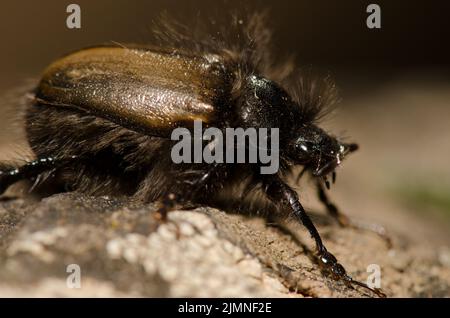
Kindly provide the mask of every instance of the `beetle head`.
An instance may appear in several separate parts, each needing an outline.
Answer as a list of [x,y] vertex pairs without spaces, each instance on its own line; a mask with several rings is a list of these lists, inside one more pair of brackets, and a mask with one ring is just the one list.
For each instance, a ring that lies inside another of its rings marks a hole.
[[302,165],[307,169],[311,171],[314,176],[319,177],[325,177],[337,168],[347,154],[355,151],[358,149],[358,145],[353,143],[344,143],[329,135],[321,129],[314,125],[308,125],[300,129],[298,136],[291,145],[292,153],[292,158],[295,163]]

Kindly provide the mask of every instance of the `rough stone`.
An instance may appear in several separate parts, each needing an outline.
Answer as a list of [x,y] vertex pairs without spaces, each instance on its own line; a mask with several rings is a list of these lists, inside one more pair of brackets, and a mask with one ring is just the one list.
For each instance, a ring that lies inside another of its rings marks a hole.
[[[261,219],[229,214],[219,210],[205,207],[190,211],[174,211],[169,214],[169,221],[161,224],[153,217],[154,205],[135,205],[106,197],[96,198],[74,193],[53,195],[41,201],[32,201],[21,199],[0,201],[0,296],[81,297],[256,297],[374,297],[363,289],[352,289],[325,276],[317,267],[311,254],[312,242],[301,226],[290,222],[279,228],[269,225]],[[366,271],[368,264],[378,264],[381,269],[381,287],[390,297],[419,296],[450,296],[450,268],[448,264],[448,249],[442,248],[430,256],[425,245],[413,244],[392,232],[395,248],[388,250],[384,241],[372,233],[340,228],[324,216],[314,215],[329,248],[346,267],[354,278],[365,281],[369,275]],[[69,264],[78,264],[81,270],[81,288],[69,288],[66,282],[70,274],[66,271]]]

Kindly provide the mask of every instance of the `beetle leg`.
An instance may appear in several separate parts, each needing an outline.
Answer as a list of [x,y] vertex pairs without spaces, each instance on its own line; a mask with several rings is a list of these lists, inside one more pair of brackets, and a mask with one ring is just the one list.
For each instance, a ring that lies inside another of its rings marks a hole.
[[206,190],[205,187],[207,187],[208,181],[209,181],[213,178],[218,176],[218,174],[222,172],[226,173],[225,169],[222,170],[220,169],[226,167],[222,164],[214,163],[215,164],[210,164],[208,168],[200,177],[193,181],[192,186],[193,186],[192,193],[195,198],[201,191]]
[[167,218],[169,211],[173,210],[176,204],[175,195],[174,193],[169,193],[162,199],[160,203],[160,207],[157,210],[154,215],[155,219],[160,221],[163,222],[167,222]]
[[[175,228],[176,238],[180,240],[181,232],[179,224],[173,221],[169,220],[168,216],[169,212],[175,209],[178,204],[178,200],[177,196],[173,193],[169,193],[163,197],[157,204],[159,204],[159,208],[155,212],[153,215],[156,221],[162,224],[172,224]],[[197,231],[194,225],[190,224],[193,228]]]
[[192,203],[193,202],[188,202],[179,195],[171,192],[158,201],[159,206],[155,214],[155,218],[160,221],[164,222],[168,221],[168,213],[176,209],[177,207],[184,210],[192,210],[202,206],[203,205]]
[[20,167],[10,167],[0,168],[0,194],[3,194],[6,189],[13,184],[21,180],[28,179],[37,178],[41,174],[45,172],[59,167],[66,164],[67,162],[72,161],[77,157],[72,155],[71,157],[62,159],[60,158],[51,157],[39,158],[33,161],[31,161]]
[[353,228],[359,230],[367,230],[373,232],[382,238],[387,244],[388,248],[392,248],[392,242],[391,238],[387,235],[386,231],[382,226],[375,224],[358,224],[352,221],[351,219],[341,212],[339,210],[330,200],[323,185],[320,181],[317,181],[318,198],[325,206],[328,213],[338,222],[340,226],[344,227]]
[[289,207],[292,211],[294,215],[307,229],[314,240],[316,244],[316,248],[319,254],[326,250],[325,249],[322,240],[317,230],[309,217],[306,213],[303,207],[299,201],[297,193],[277,176],[269,176],[264,181],[264,186],[265,192],[268,196],[274,203],[279,203],[281,200],[281,203]]
[[350,226],[350,219],[344,214],[339,211],[335,205],[329,199],[326,193],[323,185],[321,181],[318,180],[316,183],[317,183],[317,191],[320,202],[324,204],[328,213],[338,222],[340,226],[345,227]]
[[[178,207],[190,210],[202,206],[194,203],[197,196],[202,191],[206,190],[207,183],[221,168],[226,166],[215,163],[208,166],[208,170],[192,170],[182,173],[183,177],[189,177],[177,183],[185,185],[181,194],[170,192],[161,199],[159,203],[160,206],[154,215],[158,221],[166,223],[171,223],[176,227],[177,238],[180,238],[181,234],[178,223],[172,222],[168,219],[168,213]],[[200,231],[194,225],[188,222],[198,234]],[[185,188],[189,186],[189,189]]]
[[320,267],[330,273],[333,279],[342,281],[347,285],[357,285],[369,290],[381,298],[386,296],[379,290],[370,288],[366,284],[353,280],[351,276],[348,275],[344,267],[339,263],[334,255],[327,251],[316,228],[304,209],[299,200],[297,193],[276,175],[273,175],[266,178],[263,182],[266,193],[270,199],[276,203],[280,202],[288,207],[292,210],[294,216],[306,227],[316,244],[318,260]]
[[177,174],[182,176],[182,179],[178,181],[179,184],[183,184],[189,188],[185,190],[182,196],[178,199],[185,202],[179,202],[182,203],[187,203],[193,201],[198,201],[197,199],[202,196],[211,191],[211,187],[214,185],[208,183],[212,178],[216,178],[221,177],[226,178],[227,170],[224,164],[217,163],[213,163],[202,169],[198,170],[191,170]]

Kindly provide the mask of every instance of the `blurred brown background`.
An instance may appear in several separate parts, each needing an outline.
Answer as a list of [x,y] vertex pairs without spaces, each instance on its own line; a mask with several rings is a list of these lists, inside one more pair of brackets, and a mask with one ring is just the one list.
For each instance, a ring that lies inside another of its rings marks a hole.
[[[450,4],[444,0],[426,1],[375,1],[382,9],[382,30],[369,30],[365,25],[367,5],[372,1],[350,0],[344,1],[318,0],[314,1],[306,0],[298,1],[279,0],[275,1],[245,1],[245,8],[270,8],[273,27],[276,31],[274,42],[281,52],[293,52],[297,54],[302,65],[311,65],[336,74],[338,78],[349,75],[360,69],[359,77],[378,76],[385,80],[396,74],[406,71],[450,70],[450,47],[448,39],[450,26],[448,15]],[[242,1],[169,0],[63,1],[46,0],[37,2],[20,0],[2,3],[0,25],[2,33],[1,67],[3,76],[0,80],[1,89],[13,86],[25,76],[36,75],[51,61],[65,52],[85,46],[112,41],[125,42],[145,42],[154,19],[164,10],[187,21],[195,21],[198,12],[207,15],[221,14],[226,10],[238,10],[244,6]],[[82,7],[82,28],[78,30],[68,30],[65,25],[67,5],[74,2]],[[373,67],[379,72],[362,72]]]
[[[394,227],[418,240],[426,239],[442,246],[450,245],[450,169],[448,165],[450,154],[450,23],[448,16],[450,5],[445,1],[372,1],[382,6],[382,30],[369,30],[365,25],[367,1],[294,1],[278,0],[274,1],[246,1],[246,8],[270,8],[273,21],[275,46],[280,53],[295,53],[300,66],[310,66],[319,73],[331,74],[341,89],[342,101],[338,110],[324,125],[340,135],[350,136],[361,144],[361,151],[348,160],[338,175],[338,182],[331,193],[349,215]],[[51,61],[69,51],[91,45],[113,41],[122,42],[145,42],[151,28],[152,21],[163,11],[193,22],[200,10],[203,14],[217,14],[230,9],[239,10],[242,1],[146,1],[140,0],[98,1],[13,1],[0,5],[0,24],[2,46],[0,53],[0,95],[6,94],[31,78],[36,78]],[[0,104],[2,132],[0,138],[2,158],[22,149],[20,132],[10,129],[10,120]],[[80,4],[82,12],[82,27],[79,31],[66,29],[66,6],[72,2]],[[313,195],[303,196],[307,206],[316,204]]]

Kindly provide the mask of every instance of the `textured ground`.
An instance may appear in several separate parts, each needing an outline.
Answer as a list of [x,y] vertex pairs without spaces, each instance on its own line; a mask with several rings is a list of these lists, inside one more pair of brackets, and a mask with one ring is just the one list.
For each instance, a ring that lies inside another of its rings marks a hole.
[[[294,224],[288,226],[296,238],[280,228],[266,225],[262,219],[230,214],[206,207],[192,211],[177,211],[170,214],[172,222],[158,227],[152,215],[153,205],[137,206],[107,198],[91,198],[76,194],[61,194],[38,201],[19,199],[0,202],[0,296],[202,296],[247,297],[268,296],[291,297],[370,297],[364,290],[352,290],[323,276],[310,256],[313,243],[301,226]],[[339,134],[344,130],[361,144],[361,150],[349,159],[338,172],[338,181],[330,194],[339,207],[354,220],[379,223],[386,227],[395,243],[390,251],[383,240],[369,232],[340,228],[324,213],[305,183],[297,187],[302,201],[311,213],[329,250],[334,253],[353,277],[365,282],[369,274],[366,270],[371,263],[381,267],[381,286],[388,296],[450,297],[450,232],[448,194],[450,190],[450,171],[448,167],[450,128],[448,124],[450,92],[449,85],[393,84],[371,90],[370,94],[346,97],[346,104],[326,127]],[[27,149],[20,131],[6,129],[0,135],[0,159],[18,157]],[[71,289],[66,286],[68,264],[78,264],[81,269],[81,289]],[[3,112],[0,122],[5,127],[7,113]],[[178,224],[179,238],[173,223]]]
[[[303,234],[296,236],[298,242],[280,228],[266,225],[262,220],[227,214],[219,210],[203,208],[192,211],[175,211],[170,214],[170,222],[158,227],[152,215],[153,205],[141,206],[129,205],[106,198],[91,198],[76,194],[63,194],[54,196],[35,203],[27,203],[20,199],[4,202],[0,206],[0,296],[110,296],[207,297],[305,297],[359,297],[372,296],[363,290],[352,290],[323,276],[307,253],[310,242],[302,229],[294,226],[292,230]],[[450,292],[450,251],[441,251],[430,257],[417,246],[412,246],[398,237],[394,237],[395,249],[387,250],[385,242],[372,233],[341,229],[324,217],[315,216],[329,248],[344,263],[351,274],[363,281],[367,279],[366,267],[371,263],[380,264],[382,271],[382,287],[389,296],[448,296]],[[65,283],[69,275],[66,271],[68,264],[78,264],[81,269],[81,289],[69,289]]]

